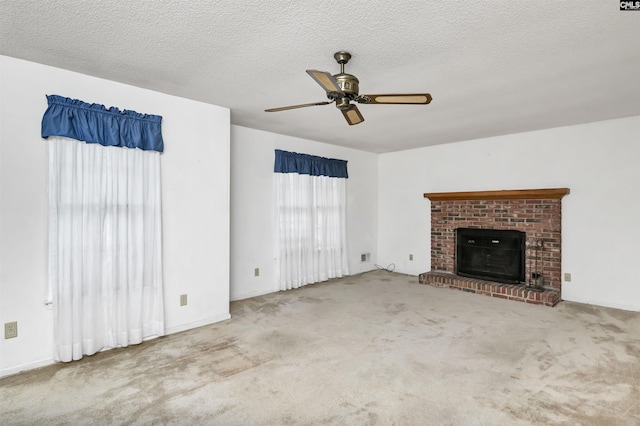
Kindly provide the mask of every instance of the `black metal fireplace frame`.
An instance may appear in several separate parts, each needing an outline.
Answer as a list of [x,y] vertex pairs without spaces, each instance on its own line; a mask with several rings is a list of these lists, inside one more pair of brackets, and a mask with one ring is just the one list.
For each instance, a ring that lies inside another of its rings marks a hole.
[[456,233],[455,273],[460,276],[511,284],[520,284],[525,282],[526,268],[526,233],[515,230],[469,228],[457,228]]

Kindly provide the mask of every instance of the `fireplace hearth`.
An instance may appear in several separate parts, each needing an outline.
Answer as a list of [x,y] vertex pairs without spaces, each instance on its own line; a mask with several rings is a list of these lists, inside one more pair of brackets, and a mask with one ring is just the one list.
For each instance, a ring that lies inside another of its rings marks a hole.
[[[535,304],[553,306],[560,300],[561,290],[561,199],[570,192],[568,188],[547,189],[438,193],[423,194],[431,200],[431,271],[418,275],[420,283]],[[497,246],[507,249],[501,252],[495,250]]]

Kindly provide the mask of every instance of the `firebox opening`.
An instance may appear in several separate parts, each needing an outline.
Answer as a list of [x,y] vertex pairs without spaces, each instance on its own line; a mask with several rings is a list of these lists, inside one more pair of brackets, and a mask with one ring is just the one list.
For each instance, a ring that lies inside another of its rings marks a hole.
[[459,276],[488,280],[503,283],[518,284],[525,282],[525,249],[526,233],[514,230],[463,228],[457,228],[456,235],[455,272]]

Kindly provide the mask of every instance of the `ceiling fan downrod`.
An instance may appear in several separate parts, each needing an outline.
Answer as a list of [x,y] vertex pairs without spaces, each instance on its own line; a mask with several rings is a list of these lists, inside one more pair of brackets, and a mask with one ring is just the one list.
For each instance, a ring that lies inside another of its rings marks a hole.
[[[351,53],[344,51],[339,51],[334,54],[334,58],[340,66],[340,73],[333,76],[344,95],[345,98],[349,101],[354,100],[358,97],[359,91],[359,80],[354,76],[344,72],[345,65],[351,58]],[[348,108],[348,103],[344,108],[336,102],[336,106],[340,109]]]

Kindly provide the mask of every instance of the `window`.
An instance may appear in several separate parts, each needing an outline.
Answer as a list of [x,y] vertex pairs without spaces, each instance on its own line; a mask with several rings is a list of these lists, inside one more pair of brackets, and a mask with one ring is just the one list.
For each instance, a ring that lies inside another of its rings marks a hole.
[[[279,286],[282,291],[348,274],[348,263],[346,241],[346,161],[285,152],[277,150],[275,171],[277,215],[277,255],[279,266]],[[337,173],[325,165],[339,163],[341,172]]]
[[[50,95],[48,108],[43,119],[43,137],[49,138],[49,288],[54,310],[56,359],[62,361],[76,360],[104,349],[140,343],[143,339],[164,334],[164,318],[162,280],[162,264],[160,155],[162,141],[159,130],[161,117],[121,111]],[[155,149],[144,144],[156,138]],[[150,137],[146,130],[147,124],[154,136]]]

